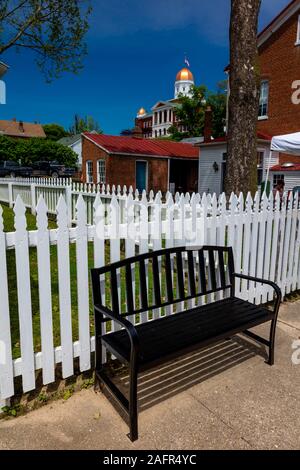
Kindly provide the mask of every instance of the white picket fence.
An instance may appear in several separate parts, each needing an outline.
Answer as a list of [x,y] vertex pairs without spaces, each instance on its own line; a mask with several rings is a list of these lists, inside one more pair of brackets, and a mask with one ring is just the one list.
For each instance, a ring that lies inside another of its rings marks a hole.
[[[18,195],[20,195],[26,207],[30,209],[34,215],[40,195],[42,195],[46,203],[49,214],[56,214],[56,209],[60,196],[64,195],[67,206],[68,214],[68,225],[74,224],[76,217],[76,205],[79,194],[81,193],[87,205],[87,220],[89,224],[93,224],[93,204],[98,193],[100,193],[102,202],[105,206],[109,205],[113,195],[115,194],[120,204],[121,219],[127,196],[132,193],[136,202],[140,201],[141,195],[137,189],[134,193],[132,186],[129,187],[117,185],[110,185],[74,182],[71,178],[15,178],[11,179],[7,178],[0,178],[0,201],[8,203],[11,208],[15,202]],[[149,205],[154,204],[154,191],[149,191]],[[176,194],[177,201],[180,194]]]
[[[79,194],[76,205],[75,225],[69,226],[68,206],[63,193],[59,197],[56,209],[57,217],[57,229],[48,229],[48,207],[41,194],[36,206],[37,230],[28,231],[26,225],[26,204],[19,195],[14,203],[15,223],[15,232],[7,233],[3,231],[2,209],[0,209],[0,293],[1,303],[0,326],[0,400],[1,404],[14,395],[14,377],[21,376],[24,393],[36,388],[36,372],[41,370],[44,384],[52,383],[55,379],[55,365],[61,363],[64,379],[74,374],[74,359],[78,357],[81,372],[91,368],[91,353],[95,350],[94,337],[90,335],[91,319],[91,300],[89,294],[89,248],[93,249],[93,266],[100,267],[107,263],[164,246],[199,245],[205,244],[233,246],[236,271],[275,281],[285,295],[300,288],[300,210],[298,196],[286,195],[281,202],[278,194],[274,201],[272,193],[269,199],[264,195],[261,200],[258,194],[252,199],[249,193],[245,201],[242,195],[238,198],[233,194],[228,202],[224,194],[218,199],[213,195],[173,196],[169,193],[163,205],[160,192],[149,200],[144,192],[137,204],[133,194],[123,195],[122,204],[113,191],[109,206],[102,203],[102,194],[97,193],[94,199],[92,216],[93,224],[88,224],[88,204],[84,199],[84,194]],[[15,256],[20,352],[20,357],[12,357],[11,309],[7,265],[8,258],[13,250]],[[273,291],[268,287],[258,287],[242,281],[237,283],[237,295],[250,301],[267,302],[273,298]],[[52,259],[54,255],[57,263],[59,294],[58,310],[59,320],[60,346],[54,346],[53,324]],[[39,350],[34,350],[33,315],[39,314],[41,345]],[[32,277],[37,284],[39,303],[39,313],[32,310]],[[70,272],[70,254],[75,243],[76,265],[76,276]],[[75,314],[73,310],[71,290],[73,286],[77,287],[77,305]],[[72,330],[72,318],[74,314],[78,320],[78,332]],[[30,257],[34,251],[37,257],[37,264],[31,269]],[[142,315],[139,321],[149,321],[149,315]],[[120,292],[125,288],[118,278]],[[51,246],[57,246],[54,254]]]

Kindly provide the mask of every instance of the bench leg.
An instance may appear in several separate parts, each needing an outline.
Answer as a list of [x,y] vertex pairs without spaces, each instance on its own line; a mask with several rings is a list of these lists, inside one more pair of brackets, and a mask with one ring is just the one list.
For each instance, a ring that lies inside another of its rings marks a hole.
[[135,359],[130,365],[130,380],[129,403],[129,422],[130,432],[128,436],[132,442],[138,439],[138,407],[137,390],[137,386],[138,370],[137,365]]
[[103,372],[103,365],[102,361],[103,357],[103,348],[102,344],[101,339],[96,337],[95,339],[96,343],[95,348],[95,374],[94,391],[97,392],[103,392],[104,387],[103,383],[100,379],[100,374],[102,370]]
[[270,333],[270,340],[269,353],[268,364],[272,366],[273,364],[274,366],[275,345],[276,326],[276,320],[273,320],[271,324]]

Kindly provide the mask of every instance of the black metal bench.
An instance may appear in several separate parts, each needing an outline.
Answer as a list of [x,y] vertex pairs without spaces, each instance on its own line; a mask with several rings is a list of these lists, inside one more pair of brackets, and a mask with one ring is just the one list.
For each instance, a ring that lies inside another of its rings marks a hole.
[[[179,355],[232,336],[239,333],[243,333],[263,344],[269,348],[268,364],[273,365],[276,322],[281,298],[281,292],[278,286],[272,282],[235,273],[232,247],[221,247],[206,246],[189,248],[180,247],[152,252],[120,261],[92,271],[92,277],[95,317],[96,359],[96,388],[105,384],[125,410],[129,418],[130,432],[129,436],[132,441],[138,439],[137,378],[139,372]],[[266,284],[275,290],[276,297],[274,310],[253,304],[235,297],[235,278],[241,278],[240,282]],[[102,356],[103,346],[123,363],[128,363],[130,378],[129,400],[124,396],[104,371]],[[262,338],[248,329],[269,321],[271,322],[269,339]],[[111,302],[104,306],[102,301],[104,277],[110,284]],[[103,334],[103,322],[112,321],[120,327],[107,334]],[[126,298],[122,309],[118,279],[125,283]],[[144,312],[152,312],[153,319],[144,323],[139,323]],[[133,290],[133,282],[134,278],[139,279],[139,292],[138,301]],[[169,308],[176,303],[176,313],[170,314]],[[160,309],[160,318],[156,319],[157,309]],[[131,321],[136,318],[136,325]]]

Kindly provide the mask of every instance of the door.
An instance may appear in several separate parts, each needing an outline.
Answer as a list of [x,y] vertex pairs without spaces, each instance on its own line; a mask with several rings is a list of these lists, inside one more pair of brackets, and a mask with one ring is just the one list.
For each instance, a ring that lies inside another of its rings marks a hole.
[[136,164],[136,189],[138,189],[140,193],[144,190],[147,190],[147,162],[143,161],[137,161]]

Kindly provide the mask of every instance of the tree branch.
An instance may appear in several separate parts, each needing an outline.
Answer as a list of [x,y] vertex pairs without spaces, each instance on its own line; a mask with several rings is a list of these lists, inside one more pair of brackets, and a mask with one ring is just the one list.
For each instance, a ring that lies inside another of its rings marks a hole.
[[24,0],[20,2],[19,5],[18,5],[10,11],[3,16],[1,17],[1,21],[5,20],[6,19],[10,16],[14,14],[14,13],[25,5],[28,1],[29,0]]
[[28,18],[18,32],[6,45],[2,46],[0,46],[0,55],[16,43],[22,36],[26,30],[27,29],[33,24],[41,10],[41,6],[39,6],[31,17]]

